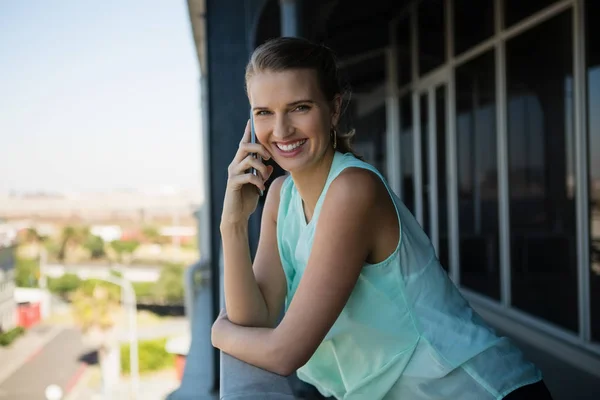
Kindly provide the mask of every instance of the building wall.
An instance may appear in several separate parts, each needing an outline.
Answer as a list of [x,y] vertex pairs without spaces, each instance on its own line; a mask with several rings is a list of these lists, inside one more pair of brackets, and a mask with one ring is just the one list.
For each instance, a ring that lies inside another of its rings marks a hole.
[[0,248],[0,332],[9,330],[16,326],[16,303],[14,297],[15,284],[14,281],[14,264],[13,247],[4,248]]

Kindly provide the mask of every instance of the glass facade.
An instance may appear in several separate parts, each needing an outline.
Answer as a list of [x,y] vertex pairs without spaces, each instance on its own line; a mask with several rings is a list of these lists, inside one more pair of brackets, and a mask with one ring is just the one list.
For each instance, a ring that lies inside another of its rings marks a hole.
[[494,0],[454,0],[454,50],[455,54],[460,54],[489,38],[494,34]]
[[436,149],[436,155],[435,159],[437,174],[437,197],[438,201],[436,213],[437,214],[438,244],[438,257],[443,267],[448,271],[449,265],[449,243],[448,210],[448,195],[446,175],[447,168],[446,145],[447,130],[446,127],[446,85],[440,85],[435,90],[434,96],[435,108],[435,119],[436,127],[435,131]]
[[504,0],[505,20],[505,25],[508,27],[535,13],[540,11],[558,1],[559,0]]
[[459,231],[460,255],[460,281],[462,285],[493,298],[500,299],[499,228],[498,173],[496,123],[495,59],[493,51],[489,51],[459,67],[456,72],[456,98],[457,124],[456,129]]
[[398,24],[396,37],[397,45],[397,55],[398,59],[397,70],[398,83],[399,87],[409,84],[412,80],[412,69],[411,54],[412,50],[411,35],[411,27],[409,18],[403,18]]
[[[567,11],[508,41],[506,47],[507,120],[508,128],[508,165],[510,201],[511,279],[512,302],[514,306],[575,332],[578,328],[577,253],[574,159],[574,121],[572,76],[573,64],[571,11]],[[536,54],[532,58],[532,48]]]
[[[465,291],[483,296],[522,316],[534,318],[549,330],[556,329],[579,340],[591,332],[591,341],[600,342],[600,115],[600,41],[600,33],[594,23],[600,14],[600,2],[584,0],[586,36],[585,69],[585,87],[577,87],[574,72],[577,39],[573,7],[557,0],[503,1],[500,16],[495,14],[495,0],[467,1],[424,0],[416,3],[416,13],[404,15],[398,27],[397,42],[403,53],[399,56],[400,120],[400,161],[403,201],[413,213],[420,209],[418,217],[424,229],[437,246],[439,259]],[[587,177],[577,175],[577,142],[587,131]],[[579,252],[589,226],[589,279],[584,280],[585,290],[580,290],[579,280],[585,258]],[[576,96],[585,90],[587,111],[576,110]],[[446,36],[447,4],[452,6],[451,39]],[[417,48],[411,49],[411,14],[415,18]],[[589,203],[577,197],[581,185],[588,186]],[[416,57],[417,79],[411,82],[411,57]],[[446,60],[446,43],[453,43],[454,59]],[[576,119],[584,115],[586,131],[577,130]],[[496,35],[499,18],[504,20],[503,31]],[[586,207],[588,213],[578,214],[578,207]],[[415,152],[415,140],[419,141],[420,151]],[[420,182],[414,178],[418,169],[421,176]],[[577,216],[589,215],[589,222]]]
[[400,151],[402,180],[401,184],[402,186],[403,202],[414,215],[415,210],[414,171],[414,164],[415,160],[414,155],[413,111],[412,106],[412,97],[410,93],[401,98],[400,103],[400,120],[401,128]]
[[418,4],[418,40],[419,74],[422,76],[440,66],[446,62],[446,47],[445,16],[444,12],[445,4],[445,0],[424,0]]

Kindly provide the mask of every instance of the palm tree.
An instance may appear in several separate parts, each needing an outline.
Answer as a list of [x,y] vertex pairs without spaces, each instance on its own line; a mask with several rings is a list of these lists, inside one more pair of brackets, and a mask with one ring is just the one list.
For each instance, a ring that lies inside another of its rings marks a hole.
[[69,249],[71,249],[76,246],[84,244],[90,235],[89,227],[86,226],[77,228],[69,225],[64,227],[62,232],[61,239],[61,244],[58,253],[57,257],[59,261],[64,262],[67,258]]
[[98,350],[98,358],[102,372],[104,388],[107,396],[118,380],[120,373],[120,350],[116,327],[116,319],[119,306],[120,291],[118,287],[89,279],[80,288],[76,290],[72,297],[72,310],[74,319],[84,334],[85,340]]

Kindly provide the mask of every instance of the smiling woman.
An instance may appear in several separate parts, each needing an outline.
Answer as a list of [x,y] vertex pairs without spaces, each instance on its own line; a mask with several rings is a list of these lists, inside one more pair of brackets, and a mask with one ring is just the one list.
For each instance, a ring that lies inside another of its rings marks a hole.
[[[246,363],[283,376],[296,372],[302,380],[315,386],[322,395],[343,399],[373,398],[426,400],[455,398],[476,400],[512,398],[550,399],[539,372],[507,338],[498,337],[471,308],[445,273],[426,234],[376,168],[358,159],[350,149],[350,134],[340,134],[337,129],[342,109],[343,90],[339,83],[335,58],[329,48],[296,38],[277,38],[257,48],[246,70],[247,91],[259,143],[250,143],[249,123],[230,167],[221,223],[224,269],[225,309],[212,327],[212,345]],[[251,261],[248,240],[248,219],[257,206],[258,193],[273,171],[259,159],[273,159],[290,175],[276,179],[268,193],[262,217],[260,240],[255,260]],[[286,312],[280,323],[276,323],[283,308]],[[257,175],[247,172],[251,167],[258,171]]]

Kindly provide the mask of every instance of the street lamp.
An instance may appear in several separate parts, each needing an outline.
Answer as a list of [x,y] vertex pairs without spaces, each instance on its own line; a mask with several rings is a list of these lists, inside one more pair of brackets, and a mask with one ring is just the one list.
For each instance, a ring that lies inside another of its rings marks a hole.
[[135,292],[131,283],[125,279],[113,276],[108,276],[101,278],[97,278],[117,285],[121,287],[122,298],[123,306],[128,310],[129,324],[130,359],[131,387],[132,395],[134,400],[137,399],[139,386],[138,348],[137,331],[137,308]]

